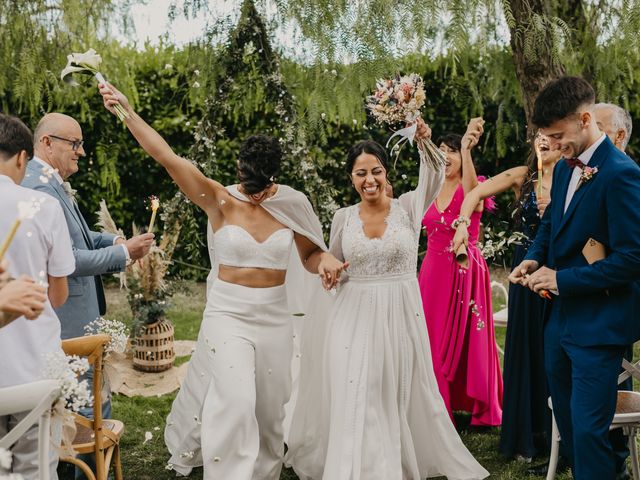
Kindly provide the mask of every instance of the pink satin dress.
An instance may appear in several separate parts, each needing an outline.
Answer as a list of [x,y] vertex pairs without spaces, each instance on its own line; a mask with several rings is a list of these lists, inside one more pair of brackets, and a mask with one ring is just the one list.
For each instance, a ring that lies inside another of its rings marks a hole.
[[436,201],[431,205],[422,221],[428,237],[426,254],[419,273],[419,281],[432,353],[434,370],[440,391],[450,415],[455,411],[466,411],[472,414],[471,424],[475,426],[496,426],[501,424],[503,385],[494,331],[489,269],[477,246],[482,212],[473,212],[469,229],[468,268],[461,267],[456,261],[451,246],[455,231],[450,225],[459,216],[464,194],[461,185],[456,191],[449,205],[440,211]]

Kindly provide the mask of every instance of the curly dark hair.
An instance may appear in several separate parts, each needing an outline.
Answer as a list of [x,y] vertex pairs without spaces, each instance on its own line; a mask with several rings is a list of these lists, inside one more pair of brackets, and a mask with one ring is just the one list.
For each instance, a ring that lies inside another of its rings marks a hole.
[[577,112],[582,105],[595,103],[595,93],[591,85],[585,80],[579,77],[565,76],[547,83],[535,99],[531,121],[539,128],[544,128],[548,127],[556,121],[564,119]]
[[388,159],[385,148],[378,143],[372,140],[364,140],[355,144],[349,149],[345,165],[345,169],[348,174],[351,175],[356,160],[362,153],[366,153],[376,157],[387,172],[389,172]]
[[274,177],[278,174],[282,157],[282,151],[278,140],[270,136],[262,134],[251,135],[242,142],[238,158],[238,175],[240,183],[247,194],[255,194],[260,192],[274,183]]
[[26,151],[29,159],[33,157],[33,138],[30,129],[18,118],[10,115],[0,114],[0,159],[5,161],[10,159],[21,152]]

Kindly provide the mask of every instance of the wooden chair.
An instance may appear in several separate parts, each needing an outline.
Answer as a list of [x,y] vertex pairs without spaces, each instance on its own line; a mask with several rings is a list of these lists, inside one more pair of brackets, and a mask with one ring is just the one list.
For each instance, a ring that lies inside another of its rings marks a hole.
[[60,388],[57,380],[42,380],[29,383],[0,389],[0,416],[20,413],[30,411],[13,429],[0,439],[0,447],[7,450],[36,423],[38,423],[38,450],[39,480],[49,480],[50,476],[49,465],[49,451],[51,440],[51,430],[50,423],[52,407],[60,396]]
[[[622,428],[628,437],[628,444],[631,458],[633,479],[640,480],[640,468],[636,443],[637,434],[640,429],[640,393],[631,391],[618,391],[616,409],[615,414],[610,429]],[[552,424],[551,449],[548,470],[546,480],[554,480],[559,456],[559,447],[561,439],[555,418],[552,412]],[[633,364],[623,358],[622,366],[625,371],[618,376],[618,384],[622,383],[631,377],[640,380],[640,361]],[[553,411],[551,397],[549,397],[548,402],[549,408]]]
[[123,480],[119,444],[124,428],[123,422],[116,420],[102,418],[102,400],[101,395],[103,379],[103,366],[104,350],[110,339],[108,335],[100,334],[64,340],[61,344],[66,355],[75,355],[87,358],[94,370],[92,391],[94,399],[93,406],[93,419],[74,413],[77,430],[76,436],[73,442],[73,448],[79,454],[95,454],[95,474],[85,462],[76,457],[60,457],[61,461],[72,463],[80,468],[89,480],[107,480],[108,475],[111,465],[113,465],[116,480]]

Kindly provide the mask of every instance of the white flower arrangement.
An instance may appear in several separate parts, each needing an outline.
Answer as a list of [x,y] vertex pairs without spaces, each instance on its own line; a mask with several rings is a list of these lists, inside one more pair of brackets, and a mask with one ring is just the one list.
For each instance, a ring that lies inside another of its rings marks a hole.
[[109,335],[110,340],[105,349],[106,353],[114,352],[119,353],[123,353],[125,350],[129,336],[129,331],[127,327],[124,323],[117,320],[110,320],[102,317],[97,318],[84,327],[85,331],[85,335],[104,334]]
[[79,380],[79,376],[87,372],[89,368],[89,364],[87,359],[76,356],[66,356],[62,351],[50,353],[46,355],[46,367],[43,377],[58,380],[61,391],[60,398],[64,400],[68,408],[76,412],[82,408],[92,405],[93,400],[87,380]]
[[483,257],[488,261],[492,260],[496,260],[504,255],[512,244],[519,245],[529,238],[521,232],[513,232],[507,236],[507,231],[501,231],[494,233],[492,229],[487,226],[483,233],[483,241],[477,243]]
[[[73,74],[82,74],[94,76],[99,83],[107,84],[99,70],[102,59],[100,55],[92,48],[83,53],[73,53],[67,56],[68,61],[66,66],[62,71],[60,76],[63,81],[73,86],[79,85],[73,78]],[[119,119],[123,121],[130,116],[120,104],[115,104],[114,109]]]

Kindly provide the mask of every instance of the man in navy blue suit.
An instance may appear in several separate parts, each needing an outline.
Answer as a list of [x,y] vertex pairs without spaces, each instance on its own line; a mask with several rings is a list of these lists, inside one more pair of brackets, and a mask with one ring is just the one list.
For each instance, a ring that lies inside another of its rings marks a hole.
[[618,150],[598,128],[594,114],[595,92],[585,80],[575,77],[563,77],[545,86],[535,101],[532,121],[549,140],[552,149],[559,149],[565,157],[555,166],[551,197],[536,238],[525,259],[510,275],[510,281],[522,284],[541,294],[545,290],[554,293],[551,314],[545,326],[545,365],[557,423],[576,480],[616,480],[616,463],[608,432],[615,410],[617,394],[617,378],[626,346],[640,337],[640,168],[628,157]]

